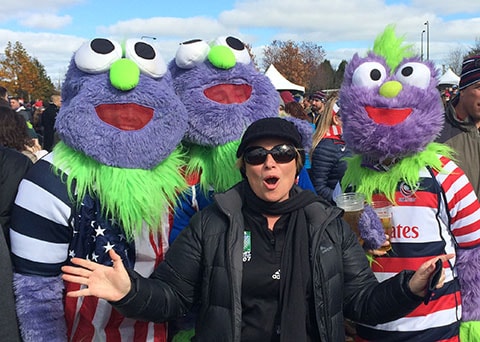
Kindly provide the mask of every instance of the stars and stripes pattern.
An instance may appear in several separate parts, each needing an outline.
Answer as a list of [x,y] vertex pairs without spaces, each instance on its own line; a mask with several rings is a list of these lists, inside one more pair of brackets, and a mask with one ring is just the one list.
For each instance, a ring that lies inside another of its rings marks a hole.
[[124,263],[127,268],[133,268],[135,261],[135,249],[134,242],[128,242],[124,234],[122,229],[114,218],[104,218],[101,212],[99,200],[87,194],[77,210],[74,206],[71,222],[73,229],[73,233],[68,253],[70,258],[75,257],[83,258],[106,265],[111,266],[112,262],[108,253],[112,248],[121,256]]

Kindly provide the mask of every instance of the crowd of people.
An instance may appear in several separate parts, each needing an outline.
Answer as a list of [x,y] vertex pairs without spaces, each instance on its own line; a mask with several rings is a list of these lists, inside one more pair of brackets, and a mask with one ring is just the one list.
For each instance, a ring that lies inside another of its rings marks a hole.
[[5,87],[0,86],[0,229],[0,267],[3,279],[0,285],[2,293],[0,304],[1,308],[0,329],[2,340],[9,341],[22,341],[17,327],[14,298],[12,285],[13,281],[13,276],[9,251],[10,247],[9,234],[10,218],[12,208],[20,182],[31,166],[50,151],[52,146],[47,151],[44,145],[44,126],[41,120],[44,109],[42,101],[35,101],[26,106],[21,98],[14,96],[9,96],[8,91]]
[[[365,251],[342,216],[344,211],[336,207],[334,198],[347,168],[347,159],[353,154],[343,137],[342,106],[339,91],[317,90],[310,95],[296,94],[283,90],[278,93],[279,108],[278,117],[259,119],[247,127],[234,154],[243,179],[227,191],[212,195],[211,204],[193,216],[188,225],[173,242],[165,258],[147,278],[124,264],[113,248],[107,252],[114,266],[107,266],[81,258],[71,258],[71,264],[61,268],[65,280],[82,286],[65,294],[69,298],[93,296],[106,300],[124,316],[152,322],[169,321],[184,316],[195,307],[195,341],[340,341],[357,338],[354,332],[345,331],[345,320],[369,326],[381,325],[404,317],[430,299],[431,292],[442,288],[446,280],[445,271],[440,272],[435,284],[431,284],[437,261],[450,264],[453,254],[433,255],[412,270],[398,270],[395,275],[379,283],[365,254],[373,251]],[[27,107],[19,97],[9,96],[7,89],[0,87],[0,243],[2,273],[5,277],[0,284],[2,290],[0,332],[6,341],[22,341],[16,325],[10,256],[8,252],[10,215],[20,181],[33,164],[53,150],[59,139],[55,131],[56,117],[62,105],[62,95],[52,94],[46,107],[41,101],[34,101]],[[445,105],[445,123],[437,141],[454,149],[456,163],[465,173],[478,199],[480,195],[480,55],[465,59],[459,84],[438,95]],[[306,154],[301,131],[288,118],[307,121],[311,130],[311,149]],[[298,177],[304,167],[314,188],[309,191],[298,186]],[[253,254],[260,256],[248,262]]]

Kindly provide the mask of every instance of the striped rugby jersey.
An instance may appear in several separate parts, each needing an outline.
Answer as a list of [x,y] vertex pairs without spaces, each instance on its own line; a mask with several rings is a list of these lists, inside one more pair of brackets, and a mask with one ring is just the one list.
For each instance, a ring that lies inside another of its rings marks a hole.
[[[16,272],[25,275],[48,277],[58,276],[61,272],[60,267],[68,262],[70,258],[75,256],[89,259],[111,266],[108,250],[113,247],[124,261],[127,267],[132,267],[143,276],[148,277],[163,258],[168,246],[168,236],[172,218],[166,213],[159,233],[149,233],[146,227],[142,236],[136,236],[133,242],[127,242],[119,226],[112,220],[104,218],[99,212],[98,200],[86,196],[78,210],[72,204],[68,197],[66,184],[51,171],[53,152],[35,164],[20,185],[13,209],[10,235],[13,261]],[[93,297],[69,298],[65,299],[65,315],[69,341],[166,341],[166,325],[139,321],[123,317],[106,301]],[[79,289],[80,285],[65,282],[66,291]],[[32,297],[38,297],[38,305],[42,305],[39,296],[33,292]],[[49,319],[37,316],[40,326],[42,319]],[[58,293],[59,298],[63,298],[63,293]]]
[[[480,205],[471,185],[461,169],[452,161],[444,157],[440,157],[446,172],[437,172],[426,168],[420,171],[420,181],[416,189],[411,189],[402,182],[398,185],[395,197],[397,204],[393,207],[392,218],[393,233],[391,238],[392,248],[386,257],[377,257],[371,267],[379,281],[387,279],[404,269],[417,269],[425,261],[438,254],[455,253],[457,248],[471,248],[480,246]],[[374,326],[358,325],[358,332],[361,337],[358,341],[458,341],[458,333],[461,316],[461,302],[460,289],[455,266],[455,257],[442,265],[446,273],[445,286],[435,291],[428,305],[422,304],[407,316],[391,322]]]

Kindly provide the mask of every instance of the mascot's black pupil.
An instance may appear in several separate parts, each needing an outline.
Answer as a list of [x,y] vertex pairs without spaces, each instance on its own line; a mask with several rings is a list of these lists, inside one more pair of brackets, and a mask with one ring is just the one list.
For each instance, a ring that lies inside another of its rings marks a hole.
[[135,51],[137,55],[145,59],[153,60],[155,57],[155,52],[152,46],[148,44],[141,42],[137,42],[135,45]]
[[245,48],[245,45],[238,39],[234,37],[227,37],[226,40],[227,45],[233,49],[241,51],[242,50]]
[[409,66],[404,68],[403,68],[401,72],[402,75],[408,77],[406,76],[410,76],[413,72],[413,68]]
[[371,71],[370,74],[371,79],[375,81],[379,80],[381,77],[381,72],[377,69],[375,69]]
[[113,51],[115,48],[113,44],[110,40],[98,38],[93,40],[90,44],[91,49],[97,53],[101,54],[105,54],[105,55]]

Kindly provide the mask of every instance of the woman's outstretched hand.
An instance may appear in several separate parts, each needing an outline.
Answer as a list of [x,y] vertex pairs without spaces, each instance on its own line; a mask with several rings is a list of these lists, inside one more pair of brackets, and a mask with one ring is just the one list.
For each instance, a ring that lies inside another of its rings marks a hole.
[[68,297],[95,296],[110,301],[117,301],[123,298],[131,289],[131,281],[119,255],[111,248],[109,254],[113,262],[113,267],[103,265],[83,259],[77,258],[72,258],[72,263],[81,267],[69,266],[62,266],[62,278],[66,281],[87,286],[85,288],[75,291],[67,292]]
[[[454,257],[454,254],[448,254],[433,258],[423,263],[419,268],[414,274],[410,280],[409,285],[411,291],[418,296],[423,297],[427,294],[427,290],[429,282],[435,270],[435,263],[439,258],[442,262],[442,263]],[[435,287],[437,289],[443,287],[445,279],[445,272],[443,267],[442,267],[440,279]]]

